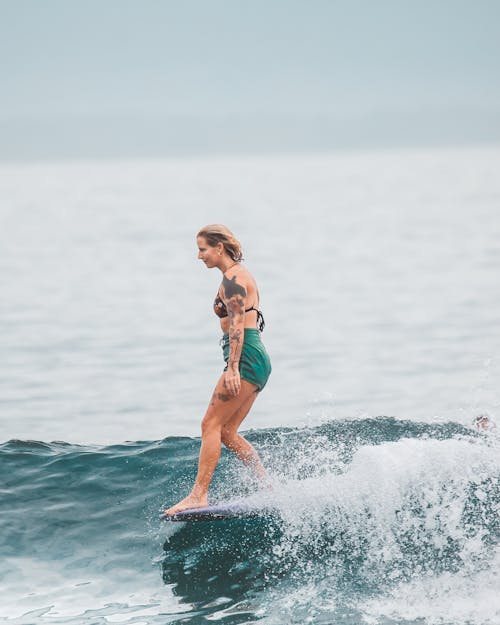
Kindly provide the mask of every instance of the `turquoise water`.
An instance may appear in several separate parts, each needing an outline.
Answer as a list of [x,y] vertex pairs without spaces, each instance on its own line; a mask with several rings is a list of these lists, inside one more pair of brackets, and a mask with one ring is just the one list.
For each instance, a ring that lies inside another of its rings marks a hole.
[[[192,479],[200,441],[188,438],[171,438],[153,442],[137,442],[103,447],[13,440],[0,446],[2,533],[0,539],[3,622],[22,623],[156,623],[179,622],[196,624],[220,620],[224,623],[357,623],[376,615],[383,623],[393,623],[391,611],[398,610],[398,595],[404,592],[421,605],[469,584],[489,579],[492,592],[498,576],[500,459],[497,439],[453,424],[430,425],[382,418],[328,423],[310,429],[280,428],[248,433],[251,442],[259,448],[275,479],[275,493],[262,492],[230,455],[225,453],[213,487],[212,501],[245,493],[263,503],[271,497],[278,511],[272,518],[169,525],[158,521],[158,511],[181,496]],[[483,622],[484,613],[491,615],[492,605],[479,607],[471,596],[467,617]],[[495,611],[500,607],[492,595]]]
[[[496,625],[500,622],[498,529],[499,429],[479,432],[472,427],[473,416],[485,412],[498,424],[500,364],[500,280],[500,149],[463,148],[288,156],[0,165],[0,622],[20,624],[209,623],[420,625]],[[236,459],[224,453],[211,493],[212,502],[245,495],[277,507],[276,517],[196,526],[160,523],[158,511],[186,494],[192,484],[199,448],[200,421],[223,365],[218,321],[210,308],[221,277],[197,262],[194,235],[203,224],[224,221],[242,238],[247,265],[257,278],[267,325],[263,337],[274,371],[244,425],[276,481],[273,494],[261,492]]]

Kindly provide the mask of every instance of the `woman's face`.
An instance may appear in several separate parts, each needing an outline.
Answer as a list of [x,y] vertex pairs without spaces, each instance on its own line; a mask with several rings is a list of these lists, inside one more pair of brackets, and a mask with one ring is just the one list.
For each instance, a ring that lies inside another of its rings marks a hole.
[[215,247],[210,246],[206,241],[205,237],[200,236],[197,237],[198,253],[198,259],[200,259],[205,263],[208,268],[216,267],[221,258],[221,252],[222,244],[220,243]]

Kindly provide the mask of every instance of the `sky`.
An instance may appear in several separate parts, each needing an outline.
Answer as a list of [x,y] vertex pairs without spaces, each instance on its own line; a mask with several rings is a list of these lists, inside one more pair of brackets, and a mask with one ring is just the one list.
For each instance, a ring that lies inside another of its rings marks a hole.
[[175,0],[0,0],[0,156],[1,160],[63,157],[148,156],[197,153],[293,151],[402,145],[500,144],[500,0]]

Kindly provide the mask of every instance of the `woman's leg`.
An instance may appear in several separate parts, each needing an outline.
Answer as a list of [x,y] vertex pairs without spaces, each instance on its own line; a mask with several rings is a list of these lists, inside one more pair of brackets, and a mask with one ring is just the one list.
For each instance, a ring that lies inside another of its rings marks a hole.
[[[208,502],[207,497],[208,489],[214,472],[220,457],[222,432],[223,427],[252,396],[256,394],[254,385],[245,380],[241,380],[241,388],[238,396],[229,396],[224,385],[224,373],[218,382],[202,423],[202,442],[199,459],[197,476],[191,493],[184,499],[167,510],[167,515],[186,509],[206,506]],[[250,404],[245,414],[249,411]]]
[[253,392],[251,396],[246,401],[223,426],[221,439],[223,444],[234,453],[248,466],[254,471],[258,478],[265,482],[269,482],[269,477],[263,465],[257,452],[251,444],[241,435],[237,431],[242,422],[250,410],[258,394],[257,392]]

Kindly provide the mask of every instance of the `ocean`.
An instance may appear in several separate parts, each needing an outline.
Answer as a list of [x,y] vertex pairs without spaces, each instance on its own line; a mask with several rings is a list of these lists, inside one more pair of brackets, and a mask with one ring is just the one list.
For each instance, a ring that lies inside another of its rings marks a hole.
[[[500,439],[496,426],[500,404],[500,244],[500,147],[461,147],[290,155],[0,164],[0,624],[179,623],[369,625],[499,625]],[[171,524],[159,521],[159,510],[187,494],[195,473],[200,441],[200,421],[223,365],[218,322],[211,307],[221,276],[198,262],[195,235],[204,224],[226,223],[242,241],[247,265],[258,281],[266,326],[262,337],[273,362],[273,375],[241,428],[262,456],[276,487],[264,492],[232,455],[224,450],[210,493],[213,502],[246,495],[277,507],[275,516],[207,523]],[[472,419],[488,414],[492,428],[478,431]]]

